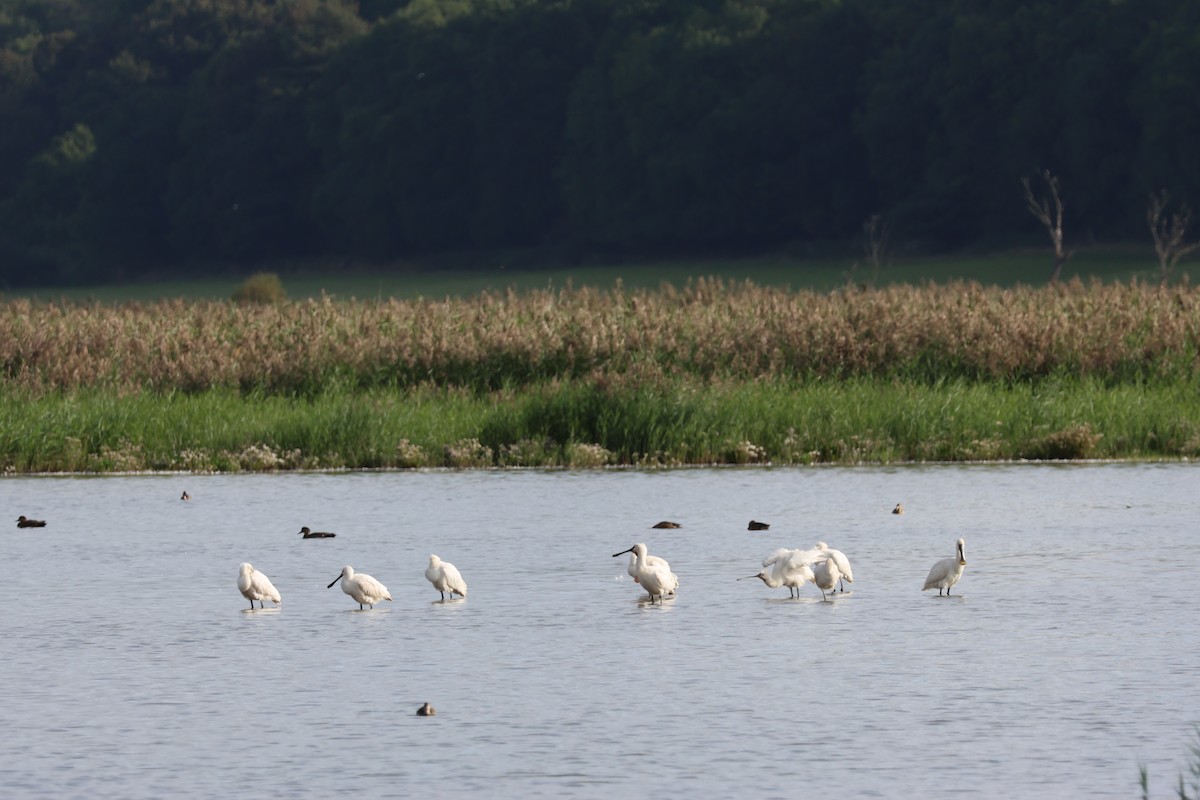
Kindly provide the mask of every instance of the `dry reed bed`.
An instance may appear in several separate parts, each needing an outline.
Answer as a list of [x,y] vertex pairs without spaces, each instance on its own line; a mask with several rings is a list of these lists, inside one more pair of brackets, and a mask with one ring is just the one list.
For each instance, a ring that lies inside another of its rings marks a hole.
[[349,302],[322,299],[261,306],[179,301],[114,306],[46,304],[17,300],[0,305],[0,364],[4,385],[34,392],[96,387],[127,392],[143,390],[193,392],[216,386],[273,392],[307,392],[344,380],[360,386],[404,386],[427,383],[483,388],[569,377],[640,380],[676,375],[729,379],[848,377],[955,378],[1013,381],[1066,372],[1115,381],[1192,376],[1200,353],[1200,290],[1190,287],[1084,283],[1003,289],[964,283],[816,294],[699,279],[683,289],[648,291],[573,289],[486,294],[473,299]]

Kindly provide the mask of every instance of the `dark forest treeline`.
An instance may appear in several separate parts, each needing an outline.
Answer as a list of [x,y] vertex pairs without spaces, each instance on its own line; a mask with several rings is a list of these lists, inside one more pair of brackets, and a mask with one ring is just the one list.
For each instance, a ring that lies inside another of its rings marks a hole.
[[568,252],[687,253],[712,248],[735,250],[853,239],[869,216],[882,213],[895,241],[933,248],[1043,236],[1024,206],[1020,179],[1049,168],[1061,180],[1069,237],[1076,241],[1145,238],[1147,195],[1165,188],[1174,200],[1200,202],[1200,4],[1188,0],[412,0],[0,0],[0,285],[122,279],[172,265],[332,255],[386,260],[449,250],[554,247]]

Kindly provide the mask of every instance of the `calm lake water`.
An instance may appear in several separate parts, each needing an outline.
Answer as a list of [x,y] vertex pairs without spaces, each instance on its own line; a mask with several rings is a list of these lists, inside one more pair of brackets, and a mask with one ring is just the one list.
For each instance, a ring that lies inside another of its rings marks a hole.
[[[3,478],[0,485],[5,573],[0,638],[4,691],[0,709],[0,795],[25,798],[318,797],[353,791],[364,797],[755,797],[1139,797],[1138,764],[1150,767],[1152,796],[1169,796],[1200,723],[1200,535],[1200,466],[1094,464],[687,470],[655,472],[504,472]],[[820,538],[849,555],[856,577],[850,593],[826,603],[811,584],[800,599],[736,577],[756,573],[763,555],[780,546],[807,547]],[[614,553],[637,542],[670,561],[682,584],[677,599],[650,607]],[[384,582],[395,600],[365,612],[330,582],[345,563]],[[967,568],[951,599],[919,591],[932,562],[951,555],[958,536],[966,538]],[[251,612],[235,586],[242,560],[266,572],[283,595],[283,607]],[[470,586],[467,600],[443,603],[422,575],[430,552],[457,564]],[[49,520],[44,530],[17,530],[18,513]],[[333,540],[301,540],[301,525],[339,533]],[[438,708],[434,719],[414,716],[425,700]],[[679,530],[651,530],[663,518],[683,523]],[[746,531],[751,518],[771,522],[769,531]]]

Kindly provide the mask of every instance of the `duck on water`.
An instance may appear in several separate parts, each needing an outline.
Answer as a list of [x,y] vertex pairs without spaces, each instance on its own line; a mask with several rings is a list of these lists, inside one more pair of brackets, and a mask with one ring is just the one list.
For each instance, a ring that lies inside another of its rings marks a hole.
[[312,538],[334,538],[337,534],[330,532],[313,531],[307,526],[303,526],[299,532],[305,539]]

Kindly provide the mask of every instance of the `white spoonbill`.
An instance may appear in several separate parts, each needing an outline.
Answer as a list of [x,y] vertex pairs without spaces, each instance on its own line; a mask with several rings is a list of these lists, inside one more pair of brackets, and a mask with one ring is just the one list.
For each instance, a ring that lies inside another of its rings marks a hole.
[[250,600],[250,606],[253,610],[255,600],[260,601],[260,607],[265,607],[264,599],[271,599],[275,605],[281,604],[281,596],[268,577],[249,563],[242,563],[239,569],[238,588],[242,595]]
[[[630,557],[627,569],[628,574],[632,577],[635,583],[640,583],[638,577],[638,554],[630,549]],[[651,555],[646,555],[645,560],[648,565],[656,565],[660,564],[664,566],[669,570],[669,564],[663,559],[659,557]],[[669,594],[674,594],[672,590]]]
[[822,551],[822,555],[827,558],[832,558],[837,566],[841,576],[840,581],[842,581],[841,590],[844,593],[844,582],[848,582],[853,583],[854,579],[849,560],[844,553],[838,550],[832,549],[824,542],[818,541],[815,546],[817,550]]
[[945,591],[946,596],[950,596],[950,588],[959,581],[966,563],[965,558],[965,541],[962,537],[956,541],[956,556],[937,561],[932,567],[925,581],[922,591],[934,588],[939,588],[939,596]]
[[823,561],[818,562],[813,566],[814,582],[822,592],[823,598],[827,601],[826,592],[834,589],[841,577],[840,571],[834,558],[827,558]]
[[613,558],[626,553],[633,553],[636,558],[636,563],[634,567],[634,580],[647,590],[652,601],[657,597],[661,601],[663,596],[676,593],[679,583],[678,578],[671,570],[668,562],[662,558],[648,555],[646,545],[642,543],[638,543],[626,550],[613,554]]
[[363,573],[356,574],[351,566],[347,565],[342,568],[339,577],[334,579],[326,588],[330,588],[340,580],[342,591],[359,603],[361,611],[364,604],[372,608],[375,604],[383,600],[393,601],[387,587],[371,576]]
[[429,565],[425,571],[425,576],[441,594],[442,599],[444,602],[446,592],[451,593],[452,599],[455,594],[465,598],[467,591],[467,585],[458,570],[453,564],[442,560],[436,555],[430,554]]
[[737,579],[759,578],[771,589],[786,585],[789,589],[789,597],[800,597],[800,588],[806,583],[815,579],[811,566],[820,556],[816,550],[792,550],[780,548],[765,556],[762,563],[764,567],[774,567],[769,570],[765,569],[758,574]]

